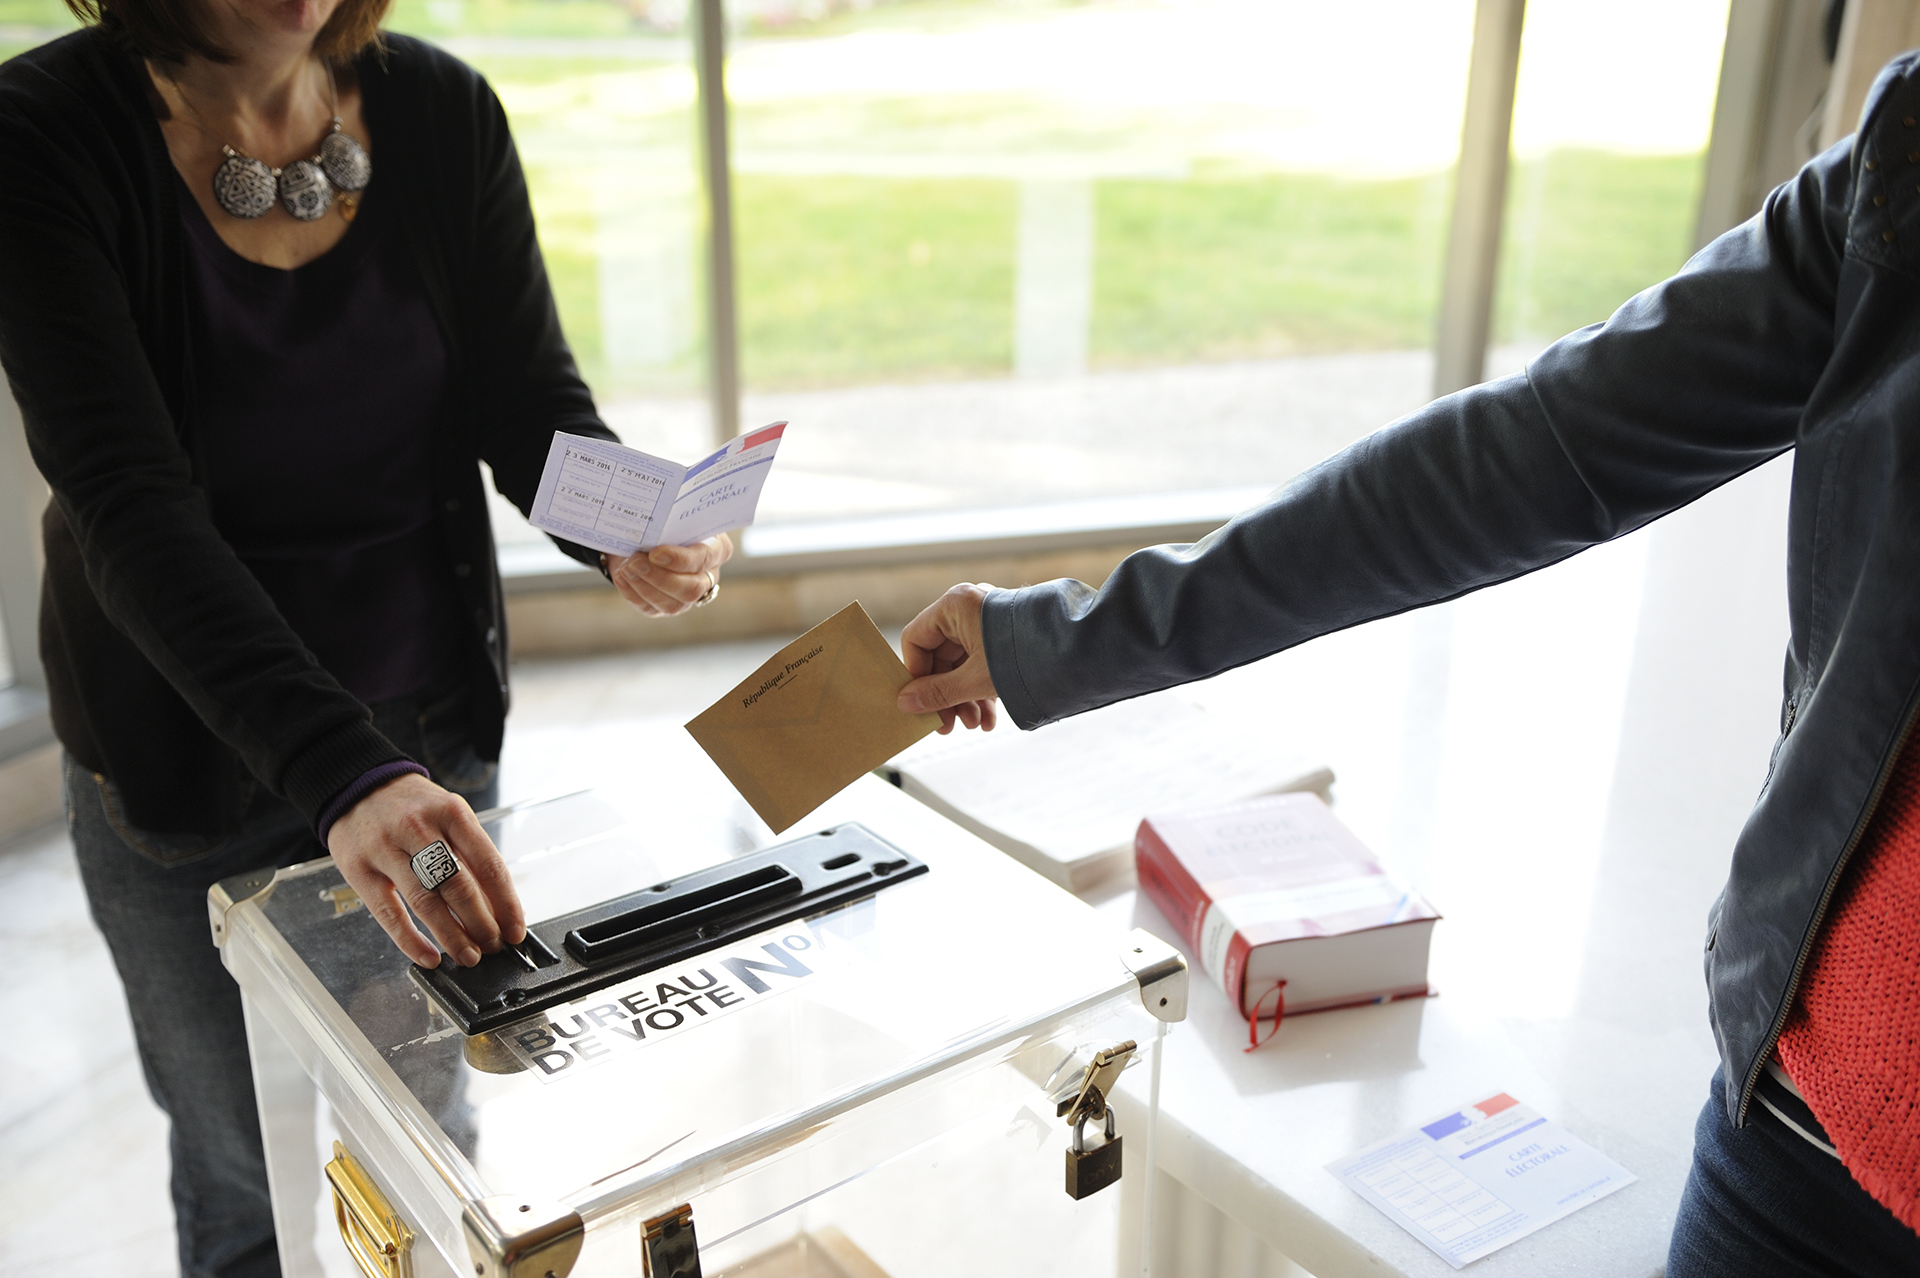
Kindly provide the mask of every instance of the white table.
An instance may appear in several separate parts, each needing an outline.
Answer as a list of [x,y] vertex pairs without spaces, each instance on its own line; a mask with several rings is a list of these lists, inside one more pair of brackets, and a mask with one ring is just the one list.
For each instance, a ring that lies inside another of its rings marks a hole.
[[[1189,1022],[1166,1039],[1158,1159],[1160,1169],[1319,1278],[1364,1274],[1440,1275],[1452,1272],[1444,1262],[1322,1168],[1325,1163],[1437,1114],[1505,1090],[1545,1113],[1635,1172],[1639,1182],[1471,1266],[1481,1274],[1658,1274],[1689,1159],[1691,1129],[1714,1059],[1693,1034],[1636,1032],[1600,1018],[1534,1019],[1493,1017],[1448,996],[1297,1018],[1257,1052],[1245,1055],[1246,1026],[1215,991],[1196,991]],[[1150,905],[1140,904],[1134,920],[1164,937],[1172,931]],[[1183,1243],[1177,1235],[1161,1239],[1162,1268]],[[1130,1076],[1129,1100],[1144,1101],[1145,1076]],[[1169,1207],[1161,1204],[1155,1228],[1168,1229]]]
[[[1758,788],[1775,731],[1783,640],[1785,465],[1776,462],[1645,532],[1528,579],[1439,608],[1333,636],[1195,688],[1212,707],[1250,709],[1337,769],[1336,812],[1446,914],[1434,937],[1435,1000],[1299,1017],[1251,1057],[1222,997],[1196,987],[1190,1020],[1167,1038],[1160,1163],[1192,1201],[1155,1212],[1155,1278],[1277,1278],[1284,1267],[1222,1263],[1216,1240],[1192,1237],[1193,1201],[1321,1277],[1453,1272],[1322,1168],[1415,1120],[1506,1089],[1638,1174],[1640,1182],[1469,1267],[1470,1274],[1657,1274],[1714,1060],[1699,958],[1705,911],[1724,879],[1732,840]],[[536,665],[523,672],[505,772],[511,800],[618,781],[642,758],[645,783],[681,800],[670,811],[728,830],[754,821],[678,726],[733,684],[764,652],[661,654],[615,696],[554,695]],[[1171,933],[1124,889],[1095,902],[1120,924]],[[1118,1273],[1138,1275],[1138,1259],[1122,1257]]]
[[[1468,1267],[1479,1275],[1659,1274],[1714,1061],[1699,957],[1706,909],[1724,879],[1733,837],[1760,783],[1773,733],[1784,622],[1784,469],[1773,466],[1652,530],[1529,579],[1440,609],[1332,638],[1218,681],[1204,693],[1223,706],[1261,701],[1285,730],[1325,742],[1337,775],[1336,811],[1425,892],[1446,917],[1434,934],[1434,999],[1295,1017],[1257,1053],[1243,1054],[1247,1029],[1218,991],[1195,984],[1189,1021],[1167,1038],[1158,1162],[1178,1183],[1317,1276],[1452,1273],[1445,1263],[1324,1170],[1325,1164],[1420,1120],[1506,1090],[1634,1171],[1639,1182]],[[1128,888],[1096,903],[1117,920],[1177,940],[1166,919]],[[1177,1213],[1156,1212],[1156,1274],[1183,1274]],[[1133,1073],[1130,1100],[1144,1098],[1145,1074]]]

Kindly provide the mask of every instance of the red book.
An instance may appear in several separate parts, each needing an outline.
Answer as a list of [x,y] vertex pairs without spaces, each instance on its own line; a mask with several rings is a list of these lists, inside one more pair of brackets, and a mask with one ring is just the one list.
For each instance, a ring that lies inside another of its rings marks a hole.
[[1394,878],[1315,794],[1285,794],[1214,807],[1150,816],[1136,829],[1135,852],[1140,887],[1178,929],[1208,979],[1221,987],[1249,1020],[1360,1004],[1427,995],[1427,951],[1438,913],[1421,897]]

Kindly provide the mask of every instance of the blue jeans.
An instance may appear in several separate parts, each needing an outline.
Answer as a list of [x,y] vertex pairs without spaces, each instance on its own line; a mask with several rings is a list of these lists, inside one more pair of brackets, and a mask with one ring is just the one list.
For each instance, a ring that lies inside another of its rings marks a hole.
[[[285,866],[327,855],[313,832],[292,806],[258,786],[240,831],[218,840],[145,832],[127,821],[113,782],[65,761],[67,820],[93,917],[108,943],[125,990],[145,1080],[155,1101],[169,1119],[172,1180],[182,1278],[276,1278],[279,1264],[239,992],[210,937],[206,900],[208,887],[223,878],[266,866]],[[492,806],[497,788],[494,765],[477,759],[466,731],[464,692],[436,698],[404,698],[374,706],[375,724],[394,744],[479,809]]]
[[1722,1074],[1717,1071],[1697,1125],[1693,1164],[1680,1203],[1667,1266],[1667,1278],[1907,1278],[1920,1273],[1920,1238],[1857,1184],[1837,1159],[1808,1143],[1755,1100],[1744,1129],[1731,1126],[1721,1100]]

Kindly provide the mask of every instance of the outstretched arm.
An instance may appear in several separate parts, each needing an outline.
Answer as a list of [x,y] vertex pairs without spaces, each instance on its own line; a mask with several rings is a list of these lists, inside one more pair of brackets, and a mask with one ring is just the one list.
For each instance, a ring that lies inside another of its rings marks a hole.
[[[1443,398],[1304,473],[1270,500],[1193,545],[1151,547],[1127,558],[1099,590],[1071,579],[981,595],[975,633],[916,623],[911,642],[934,652],[934,634],[965,652],[944,664],[961,678],[910,683],[917,709],[948,709],[992,687],[1015,723],[1027,729],[1123,699],[1219,673],[1332,631],[1455,597],[1527,573],[1639,528],[1789,448],[1831,355],[1836,298],[1862,266],[1843,254],[1854,189],[1846,145],[1826,152],[1771,196],[1762,214],[1703,250],[1677,276],[1629,301],[1607,322],[1568,336],[1543,353],[1524,374]],[[957,617],[951,595],[929,611]]]

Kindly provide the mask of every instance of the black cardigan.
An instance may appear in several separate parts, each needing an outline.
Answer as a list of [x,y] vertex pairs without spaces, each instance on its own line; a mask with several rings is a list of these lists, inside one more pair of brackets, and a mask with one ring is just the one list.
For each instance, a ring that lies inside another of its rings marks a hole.
[[[75,762],[116,782],[131,822],[148,830],[217,836],[237,828],[258,779],[312,820],[334,796],[372,767],[406,757],[373,728],[368,711],[320,667],[210,521],[196,437],[178,187],[140,62],[97,28],[51,42],[0,65],[0,354],[24,420],[30,451],[50,486],[40,633],[55,732]],[[524,511],[529,508],[554,430],[608,437],[559,329],[519,162],[501,105],[478,73],[431,45],[394,35],[357,62],[376,166],[368,197],[397,206],[449,352],[447,400],[436,441],[435,500],[471,629],[472,734],[483,757],[497,757],[507,705],[507,635],[479,459],[490,463],[497,488]],[[589,563],[594,552],[563,542],[565,551]]]

